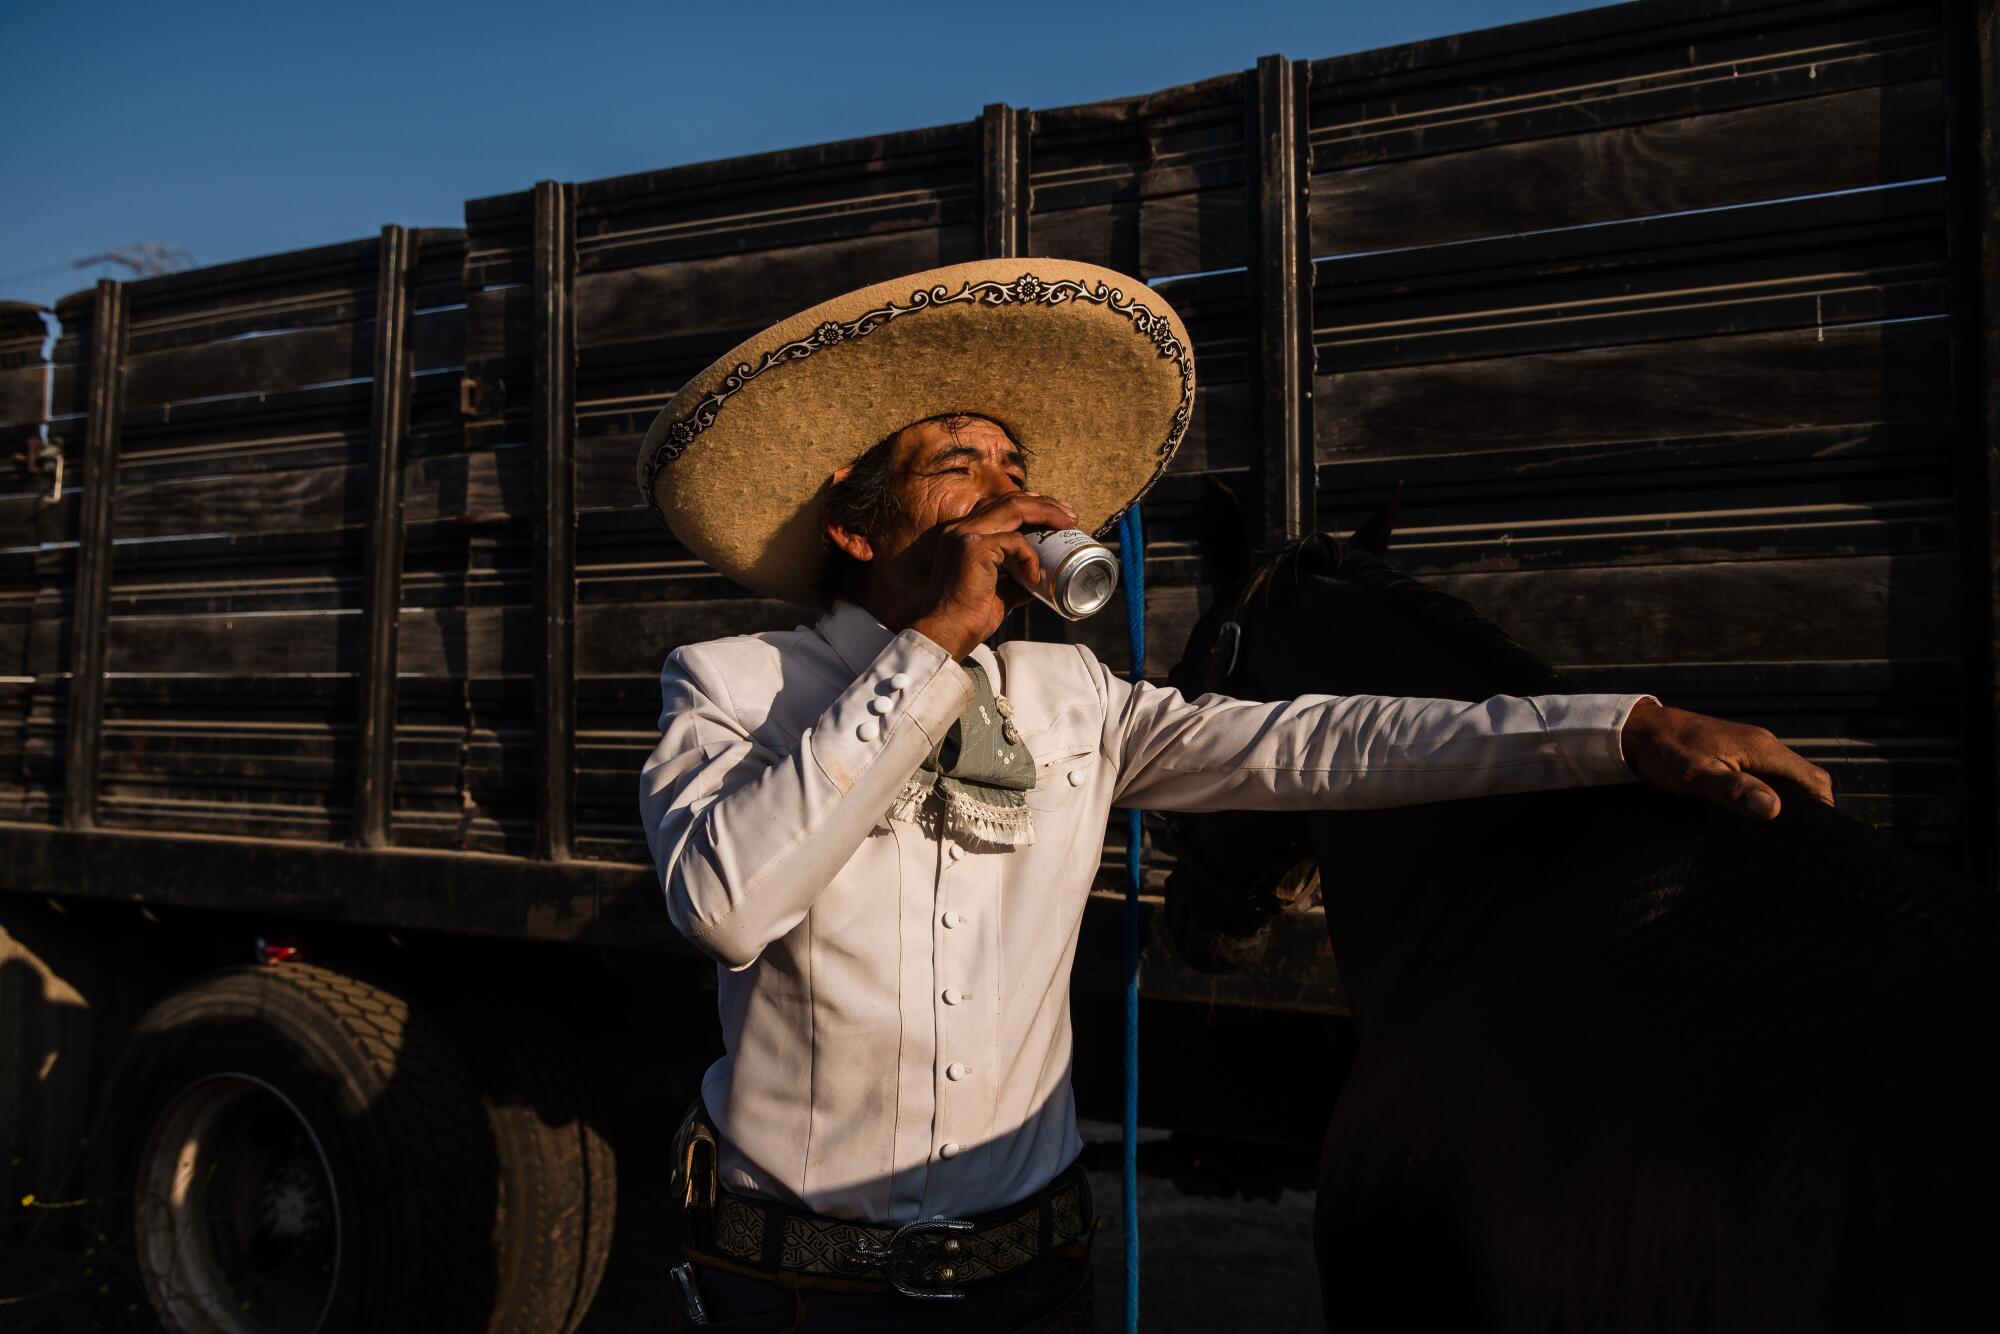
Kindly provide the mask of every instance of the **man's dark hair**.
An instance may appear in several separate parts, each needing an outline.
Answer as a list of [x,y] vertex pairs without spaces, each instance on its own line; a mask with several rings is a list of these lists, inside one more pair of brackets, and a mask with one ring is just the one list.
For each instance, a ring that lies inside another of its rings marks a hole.
[[[930,423],[942,424],[955,435],[961,425],[979,414],[949,413],[922,419],[895,429],[855,460],[846,476],[828,488],[822,500],[822,521],[875,540],[904,518],[894,484],[897,441],[905,431]],[[835,599],[859,600],[866,586],[866,562],[858,560],[823,536],[825,553],[813,587],[822,606],[830,606]]]

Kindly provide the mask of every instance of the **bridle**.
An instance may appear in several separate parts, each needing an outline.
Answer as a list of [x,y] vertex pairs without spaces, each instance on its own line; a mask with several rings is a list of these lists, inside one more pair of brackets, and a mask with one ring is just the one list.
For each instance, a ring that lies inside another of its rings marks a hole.
[[1278,560],[1273,558],[1260,566],[1243,584],[1232,603],[1229,616],[1219,626],[1214,644],[1210,648],[1202,681],[1203,693],[1224,693],[1240,662],[1245,620],[1252,602],[1266,589]]
[[[1250,902],[1244,893],[1241,863],[1229,868],[1215,866],[1198,850],[1198,841],[1189,837],[1185,828],[1186,815],[1175,813],[1166,818],[1174,837],[1178,858],[1177,870],[1185,872],[1202,890],[1218,900],[1234,903],[1258,913],[1279,912],[1307,903],[1318,884],[1318,867],[1307,847],[1300,858],[1281,867],[1271,887],[1272,907]],[[1266,592],[1280,559],[1275,557],[1259,566],[1239,589],[1209,651],[1201,683],[1202,693],[1226,694],[1241,662],[1245,622],[1252,605]]]

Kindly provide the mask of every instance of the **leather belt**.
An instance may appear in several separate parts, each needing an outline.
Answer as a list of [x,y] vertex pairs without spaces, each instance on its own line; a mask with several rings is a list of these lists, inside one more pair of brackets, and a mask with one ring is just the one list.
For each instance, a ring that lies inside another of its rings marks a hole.
[[1089,1239],[1092,1220],[1092,1200],[1081,1165],[1074,1164],[1043,1190],[1017,1204],[967,1219],[931,1218],[898,1227],[873,1225],[815,1215],[776,1202],[748,1198],[717,1189],[707,1247],[724,1258],[761,1270],[842,1279],[883,1281],[905,1296],[933,1300],[962,1298],[966,1285],[999,1276],[1043,1256],[1074,1250]]

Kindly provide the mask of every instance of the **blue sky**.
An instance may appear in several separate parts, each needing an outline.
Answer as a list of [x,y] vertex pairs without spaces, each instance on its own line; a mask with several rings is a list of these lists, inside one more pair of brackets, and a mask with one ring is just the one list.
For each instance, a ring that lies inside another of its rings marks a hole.
[[207,3],[129,4],[0,0],[0,44],[9,68],[0,155],[7,204],[0,212],[0,299],[45,302],[94,282],[98,269],[44,272],[129,242],[166,241],[207,264],[372,235],[384,224],[460,226],[464,199],[522,189],[538,179],[589,180],[695,161],[968,119],[989,101],[1048,107],[1139,93],[1250,66],[1261,53],[1314,58],[1587,8],[1570,0],[1406,0],[1402,3],[1115,2],[1016,0],[1004,6],[773,1],[703,5],[584,0],[559,5]]

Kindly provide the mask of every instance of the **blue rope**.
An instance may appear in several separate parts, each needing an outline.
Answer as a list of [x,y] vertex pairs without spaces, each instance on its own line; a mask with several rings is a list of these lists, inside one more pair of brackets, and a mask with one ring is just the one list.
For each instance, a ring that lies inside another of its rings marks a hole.
[[[1137,1334],[1139,1319],[1138,1135],[1140,894],[1143,876],[1143,814],[1136,809],[1128,811],[1127,883],[1123,912],[1124,996],[1124,1081],[1122,1146],[1125,1290],[1124,1327],[1126,1334]],[[1145,630],[1144,541],[1140,509],[1135,504],[1119,521],[1121,579],[1127,616],[1132,681],[1145,680],[1146,649]]]

